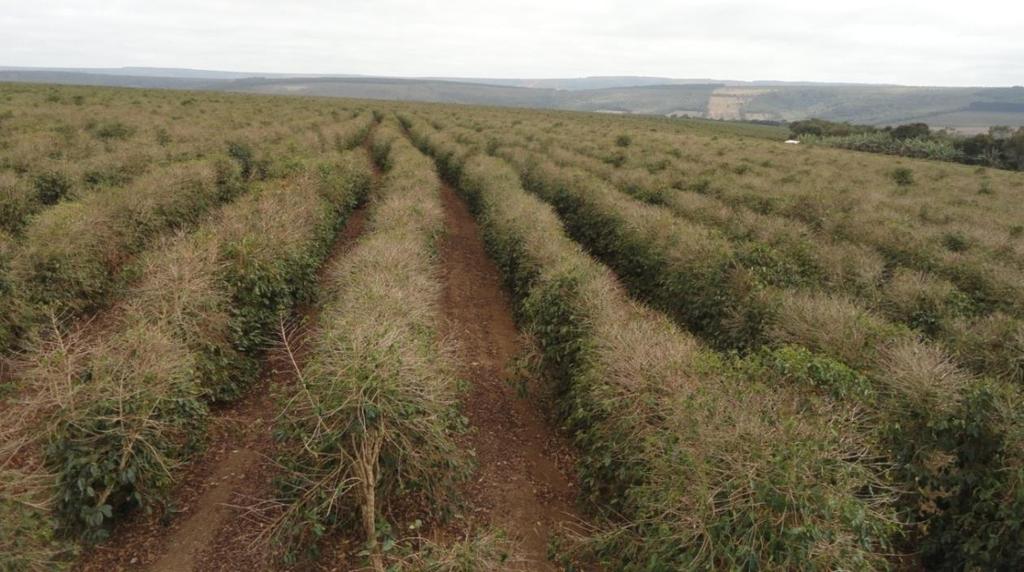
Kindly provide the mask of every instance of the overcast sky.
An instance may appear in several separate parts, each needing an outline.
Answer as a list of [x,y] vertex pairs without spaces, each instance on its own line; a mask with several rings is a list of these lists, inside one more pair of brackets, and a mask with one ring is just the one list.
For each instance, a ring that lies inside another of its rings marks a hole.
[[922,1],[900,0],[732,0],[558,0],[494,1],[446,0],[437,3],[409,0],[139,0],[84,0],[78,1],[0,0],[0,65],[70,67],[156,66],[248,71],[423,76],[501,77],[574,77],[592,75],[650,75],[691,78],[839,81],[931,85],[1024,85],[1024,0]]

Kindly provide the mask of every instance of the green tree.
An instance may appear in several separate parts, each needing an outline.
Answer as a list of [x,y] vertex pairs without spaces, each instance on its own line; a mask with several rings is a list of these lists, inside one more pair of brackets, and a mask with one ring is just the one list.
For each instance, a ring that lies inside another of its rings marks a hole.
[[925,138],[929,137],[931,133],[929,126],[924,123],[912,123],[898,126],[892,130],[891,135],[894,139],[902,140],[906,139]]

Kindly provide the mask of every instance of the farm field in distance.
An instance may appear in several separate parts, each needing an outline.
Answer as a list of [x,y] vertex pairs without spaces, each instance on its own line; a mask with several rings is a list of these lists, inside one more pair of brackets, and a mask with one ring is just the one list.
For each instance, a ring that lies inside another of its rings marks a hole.
[[605,112],[619,114],[643,114],[731,120],[789,122],[814,118],[879,126],[924,122],[936,130],[947,129],[970,136],[994,126],[1024,127],[1024,87],[936,87],[869,84],[841,84],[765,81],[746,82],[725,80],[632,76],[603,76],[576,78],[523,79],[439,77],[307,76],[165,68],[15,68],[0,66],[0,82],[19,82],[120,87],[140,87],[288,95],[321,96]]
[[[1020,570],[1024,560],[1024,173],[781,142],[778,126],[599,113],[275,95],[0,83],[0,525],[0,570],[625,570]],[[742,94],[725,91],[718,111],[737,115]]]

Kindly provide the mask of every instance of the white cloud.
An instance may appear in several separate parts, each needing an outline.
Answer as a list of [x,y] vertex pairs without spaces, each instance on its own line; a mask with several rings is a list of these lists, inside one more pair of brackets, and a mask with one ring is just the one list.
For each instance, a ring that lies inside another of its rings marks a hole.
[[0,0],[0,65],[74,67],[156,66],[309,73],[352,73],[413,76],[558,77],[592,75],[654,75],[680,77],[838,81],[947,85],[1004,85],[1024,83],[1024,2],[1003,0],[977,0],[969,4],[948,1],[874,0],[840,3],[807,0],[649,1],[600,0],[495,2],[448,1],[435,5],[409,0],[318,0],[294,2],[225,0],[65,1]]

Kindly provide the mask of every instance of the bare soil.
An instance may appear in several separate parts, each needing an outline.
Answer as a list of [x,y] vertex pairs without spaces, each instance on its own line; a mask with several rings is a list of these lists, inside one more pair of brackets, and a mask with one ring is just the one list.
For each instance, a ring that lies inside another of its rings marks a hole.
[[516,384],[513,365],[524,349],[523,340],[515,325],[509,298],[503,289],[499,271],[487,255],[478,227],[465,202],[446,186],[443,195],[448,233],[441,250],[444,281],[443,307],[447,320],[447,335],[456,339],[460,349],[461,374],[470,386],[463,400],[464,412],[471,426],[467,444],[474,451],[478,469],[467,489],[471,513],[469,520],[472,525],[491,525],[502,529],[520,543],[530,570],[557,570],[547,559],[548,542],[560,526],[570,526],[580,520],[574,504],[577,490],[572,471],[573,459],[565,438],[551,422],[539,388],[522,388]]
[[709,99],[707,106],[707,117],[714,119],[738,120],[747,117],[744,109],[749,102],[759,95],[772,92],[774,90],[742,87],[722,87],[714,90]]

